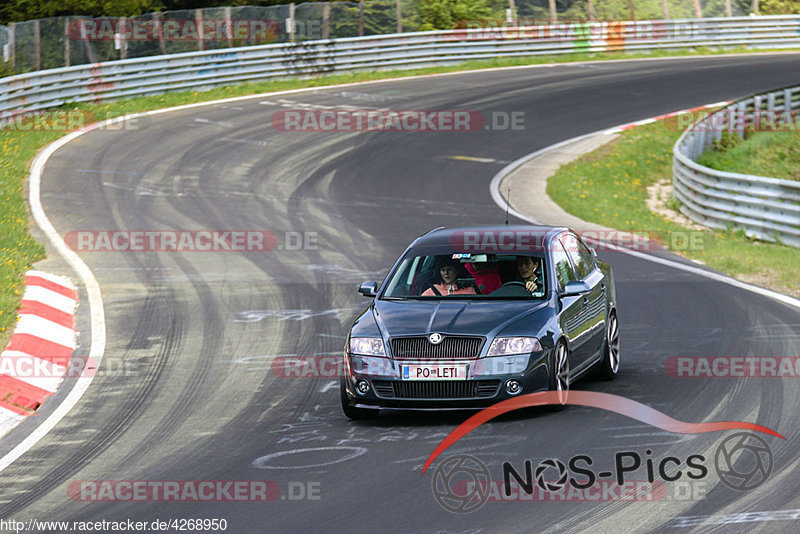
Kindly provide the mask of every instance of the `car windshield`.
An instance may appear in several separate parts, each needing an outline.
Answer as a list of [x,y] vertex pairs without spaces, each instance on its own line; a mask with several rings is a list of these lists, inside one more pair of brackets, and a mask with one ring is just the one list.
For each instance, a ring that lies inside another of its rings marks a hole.
[[382,297],[393,299],[521,299],[544,298],[546,290],[545,283],[545,261],[543,255],[527,254],[468,254],[464,253],[430,254],[421,254],[410,251],[391,276]]

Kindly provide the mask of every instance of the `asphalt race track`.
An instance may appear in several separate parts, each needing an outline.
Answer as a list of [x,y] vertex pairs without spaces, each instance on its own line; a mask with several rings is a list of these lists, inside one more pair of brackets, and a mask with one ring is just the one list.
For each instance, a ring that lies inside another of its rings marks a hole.
[[[473,432],[443,454],[469,453],[487,464],[495,480],[501,480],[504,460],[521,470],[523,462],[590,454],[600,470],[612,468],[615,452],[652,450],[652,458],[700,454],[711,460],[703,495],[675,496],[669,483],[665,497],[650,501],[490,502],[471,514],[454,514],[439,507],[431,491],[432,469],[421,476],[422,465],[438,444],[468,413],[384,413],[374,422],[352,423],[341,413],[335,376],[287,377],[271,362],[277,357],[338,357],[350,322],[369,302],[355,292],[358,282],[380,279],[412,238],[434,227],[502,222],[504,215],[491,199],[488,182],[508,162],[559,141],[618,124],[800,82],[800,54],[561,65],[421,78],[243,100],[156,115],[143,131],[91,131],[55,153],[44,169],[42,195],[46,213],[62,236],[77,230],[269,230],[277,236],[278,248],[270,252],[81,252],[102,287],[108,339],[103,366],[82,401],[36,446],[0,474],[0,517],[47,520],[166,520],[180,518],[225,518],[230,532],[302,532],[685,531],[697,515],[726,522],[702,527],[704,532],[798,531],[798,520],[780,518],[779,512],[800,509],[798,381],[772,378],[672,378],[665,373],[664,362],[670,356],[792,356],[800,353],[800,314],[797,309],[723,283],[619,253],[600,253],[613,267],[617,281],[623,369],[614,383],[584,381],[572,387],[627,396],[685,422],[750,421],[775,429],[788,439],[764,436],[774,455],[774,469],[764,485],[739,492],[720,483],[713,467],[714,450],[730,432],[684,435],[665,432],[611,412],[575,406],[554,414],[530,413],[504,417]],[[271,113],[306,105],[399,110],[477,110],[485,114],[525,112],[524,131],[321,133],[280,132],[269,126]],[[78,502],[67,495],[70,481],[109,480],[267,480],[277,482],[282,495],[271,502]],[[313,232],[317,245],[289,251],[287,232]],[[741,512],[765,512],[759,521],[742,522]]]

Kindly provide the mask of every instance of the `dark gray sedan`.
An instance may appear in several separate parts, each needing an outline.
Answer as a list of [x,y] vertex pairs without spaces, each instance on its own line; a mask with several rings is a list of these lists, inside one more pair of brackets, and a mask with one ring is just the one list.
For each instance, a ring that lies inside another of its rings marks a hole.
[[345,414],[352,419],[372,417],[382,408],[405,409],[477,409],[527,392],[562,391],[564,402],[571,383],[591,371],[608,380],[616,377],[620,366],[616,295],[612,271],[576,233],[566,228],[538,226],[493,226],[434,230],[416,239],[399,258],[382,284],[365,281],[358,292],[375,300],[353,324],[344,349],[344,375],[341,380],[341,402]]

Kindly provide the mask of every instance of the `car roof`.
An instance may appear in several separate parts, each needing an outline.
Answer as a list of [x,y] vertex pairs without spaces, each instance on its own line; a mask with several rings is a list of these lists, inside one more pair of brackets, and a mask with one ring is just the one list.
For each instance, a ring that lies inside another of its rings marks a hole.
[[522,232],[530,234],[537,234],[546,237],[552,234],[556,234],[569,229],[565,227],[541,225],[489,225],[487,226],[474,226],[451,228],[440,227],[432,230],[417,238],[410,246],[445,246],[451,244],[454,236],[458,236],[464,232],[498,233],[503,232]]

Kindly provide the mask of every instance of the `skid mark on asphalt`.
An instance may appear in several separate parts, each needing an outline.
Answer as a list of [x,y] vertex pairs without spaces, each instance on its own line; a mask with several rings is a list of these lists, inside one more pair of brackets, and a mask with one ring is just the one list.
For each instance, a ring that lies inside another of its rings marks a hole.
[[334,380],[327,383],[321,388],[319,390],[320,393],[325,393],[331,390],[337,390],[337,388],[338,382]]
[[[248,356],[235,359],[230,363],[244,364],[250,366],[251,370],[268,370],[273,368],[272,365],[276,359],[281,358],[283,365],[298,363],[302,364],[307,363],[310,357],[309,355],[302,355],[294,353],[288,353],[286,354],[276,354]],[[319,352],[312,357],[327,356],[340,356],[341,351],[331,351],[329,352]],[[229,362],[221,362],[217,365],[229,365]]]
[[[195,198],[216,198],[220,197],[225,198],[248,197],[252,196],[252,191],[238,190],[223,190],[199,189],[195,187],[186,187],[181,190],[177,190],[172,186],[150,187],[139,184],[135,186],[128,186],[104,181],[102,186],[132,193],[139,196],[164,197]],[[186,179],[186,176],[182,176],[181,179]]]
[[116,170],[94,169],[78,169],[73,172],[79,173],[102,174],[109,174],[120,175],[118,174],[140,176],[146,173],[143,171],[126,171]]
[[[653,428],[652,426],[641,424],[632,424],[605,428],[600,430],[605,435],[603,440],[596,440],[608,443],[614,443],[610,445],[589,447],[587,450],[597,451],[600,450],[617,450],[621,448],[632,447],[652,447],[670,445],[693,440],[698,436],[687,434],[677,434]],[[631,438],[651,438],[651,440],[645,442],[638,440],[631,441]]]
[[381,102],[394,100],[394,97],[386,95],[348,91],[338,91],[340,92],[326,93],[326,96],[331,96],[359,101],[377,102]]
[[[332,264],[311,264],[306,266],[307,270],[318,271],[325,275],[327,280],[335,279],[338,281],[342,280],[359,282],[367,278],[373,278],[377,277],[382,278],[386,274],[385,270],[368,271],[350,268]],[[362,308],[359,305],[358,309]]]
[[350,111],[378,111],[387,112],[392,110],[385,108],[378,108],[366,106],[357,106],[342,104],[332,106],[319,104],[301,102],[285,99],[278,99],[275,101],[268,100],[259,102],[259,104],[270,106],[290,108],[302,110],[314,110],[327,111],[331,110]]
[[[395,428],[366,428],[349,424],[343,433],[340,425],[335,425],[327,412],[323,413],[318,404],[314,410],[306,411],[298,417],[296,422],[282,424],[280,428],[270,432],[278,437],[276,444],[281,445],[307,445],[345,447],[361,447],[366,449],[370,446],[383,443],[392,444],[402,443],[415,444],[407,449],[409,457],[392,459],[395,464],[411,464],[416,468],[422,468],[431,450],[448,435],[448,431]],[[477,435],[468,435],[461,439],[458,446],[467,452],[479,452],[483,455],[492,456],[500,456],[506,454],[510,446],[527,440],[530,436],[520,435]]]
[[679,516],[675,518],[666,526],[674,528],[686,527],[703,525],[704,526],[755,522],[770,521],[787,521],[800,519],[800,509],[791,509],[787,510],[756,511],[728,514],[697,516]]
[[[363,447],[316,447],[312,448],[295,449],[273,453],[260,457],[253,461],[251,465],[256,468],[263,469],[303,469],[327,466],[347,461],[358,457],[366,453],[367,449]],[[317,453],[339,455],[327,461],[294,465],[296,459],[289,460],[293,465],[273,465],[272,462],[279,458],[307,454],[316,456]]]
[[471,162],[482,163],[490,163],[507,164],[510,162],[506,160],[499,160],[491,158],[477,157],[468,156],[462,155],[454,155],[450,156],[446,156],[446,159]]
[[218,126],[229,128],[233,127],[232,123],[221,121],[215,121],[203,118],[195,118],[193,122],[203,124],[208,124]]
[[304,321],[310,319],[328,316],[334,317],[338,319],[344,319],[349,317],[357,310],[362,309],[356,306],[347,308],[338,308],[316,311],[308,309],[268,310],[253,310],[234,312],[234,322],[246,323],[255,322],[259,322],[267,318],[276,318],[280,321]]

